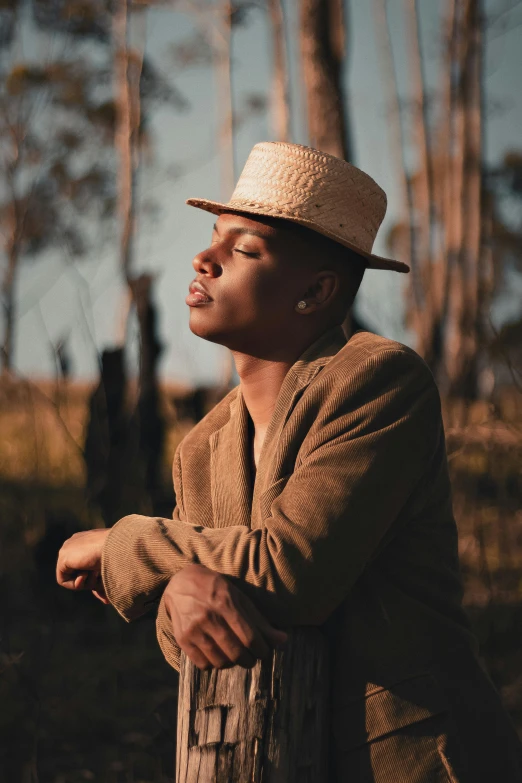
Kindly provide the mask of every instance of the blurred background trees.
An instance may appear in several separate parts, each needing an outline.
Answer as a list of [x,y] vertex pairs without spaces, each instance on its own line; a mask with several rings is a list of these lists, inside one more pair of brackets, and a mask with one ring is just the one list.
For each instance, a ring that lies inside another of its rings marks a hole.
[[[429,113],[415,1],[406,6],[412,98],[411,138],[407,138],[399,113],[394,116],[403,147],[407,145],[415,151],[415,165],[404,171],[406,202],[405,219],[392,228],[389,238],[390,250],[408,257],[412,268],[406,311],[407,320],[416,335],[416,347],[429,363],[443,391],[452,396],[475,400],[488,390],[479,383],[491,365],[491,344],[496,337],[489,322],[491,306],[502,287],[505,269],[520,252],[522,238],[518,228],[509,226],[501,212],[499,186],[509,180],[509,172],[489,171],[483,155],[485,86],[484,59],[486,19],[482,2],[450,0],[445,13],[440,87],[433,110]],[[386,16],[380,11],[379,24],[386,24]]]
[[[522,153],[516,136],[521,98],[513,72],[513,37],[522,19],[516,0],[373,0],[369,4],[313,0],[0,0],[0,240],[1,244],[0,579],[7,597],[0,625],[0,664],[4,676],[0,781],[168,780],[172,779],[176,681],[154,645],[153,617],[128,627],[103,608],[53,587],[53,566],[61,541],[79,528],[111,524],[128,512],[170,515],[174,503],[170,466],[177,442],[235,382],[229,355],[199,343],[188,332],[183,301],[192,257],[206,241],[205,216],[183,206],[184,198],[199,195],[227,199],[251,145],[266,138],[309,144],[353,162],[376,177],[388,193],[389,215],[376,249],[411,264],[409,279],[368,272],[355,312],[367,327],[413,345],[428,362],[441,388],[468,606],[494,677],[518,726],[522,727],[521,593],[522,539],[521,435],[522,349]],[[503,74],[509,99],[500,90],[496,72]],[[33,313],[37,327],[29,333],[26,318]],[[98,732],[95,755],[89,732]]]
[[[177,3],[128,0],[4,2],[0,16],[2,176],[0,212],[5,260],[2,279],[3,368],[12,370],[17,318],[17,279],[20,260],[63,253],[74,259],[100,251],[100,237],[116,245],[124,288],[111,342],[121,347],[126,341],[129,309],[137,310],[135,281],[142,273],[134,270],[138,225],[146,230],[147,211],[154,212],[154,205],[137,205],[141,172],[154,158],[150,121],[165,104],[176,111],[190,112],[190,99],[176,88],[174,73],[205,70],[215,85],[215,108],[209,115],[220,165],[219,196],[228,199],[237,173],[237,138],[245,124],[271,108],[271,134],[277,139],[300,140],[357,163],[352,126],[353,101],[346,87],[354,35],[348,5],[337,0],[303,0],[292,6],[278,0],[254,1],[181,0]],[[506,148],[503,165],[486,162],[484,151],[488,100],[485,64],[487,38],[517,7],[506,3],[486,10],[483,0],[448,0],[439,15],[440,31],[427,46],[438,47],[439,76],[434,87],[432,55],[424,51],[420,4],[413,1],[393,5],[392,20],[403,27],[406,82],[397,71],[397,50],[393,51],[389,2],[372,0],[374,39],[366,43],[379,67],[389,115],[382,141],[395,166],[394,224],[388,226],[387,249],[412,265],[403,307],[404,330],[430,365],[445,395],[475,399],[485,396],[495,364],[490,350],[494,342],[497,358],[501,336],[490,324],[489,311],[504,291],[505,269],[518,268],[520,249],[520,225],[513,216],[515,202],[520,198],[520,152]],[[248,26],[263,14],[269,48],[267,95],[251,92],[238,97],[234,84],[234,31]],[[146,53],[148,15],[159,8],[174,30],[178,20],[191,21],[192,33],[171,45],[169,68],[162,72],[155,57]],[[148,327],[137,317],[143,372],[150,374],[159,348],[147,345]],[[148,274],[148,284],[138,288],[153,298],[153,275]]]
[[310,145],[338,157],[351,161],[353,155],[348,131],[346,94],[343,89],[343,66],[347,53],[347,41],[344,3],[340,0],[301,0],[299,7],[300,13],[300,32],[301,65],[306,93],[307,123]]
[[[40,60],[20,58],[21,32],[13,16],[26,12],[22,3],[7,19],[6,29],[1,39],[0,143],[2,147],[0,216],[6,261],[3,267],[2,292],[2,317],[3,323],[2,364],[3,370],[11,370],[13,365],[14,335],[16,327],[16,287],[19,265],[24,258],[37,256],[50,249],[76,257],[83,255],[88,238],[89,217],[95,224],[108,218],[114,189],[100,150],[107,142],[95,93],[97,85],[104,76],[102,69],[73,55],[63,46],[57,56]],[[99,150],[94,159],[93,149]]]

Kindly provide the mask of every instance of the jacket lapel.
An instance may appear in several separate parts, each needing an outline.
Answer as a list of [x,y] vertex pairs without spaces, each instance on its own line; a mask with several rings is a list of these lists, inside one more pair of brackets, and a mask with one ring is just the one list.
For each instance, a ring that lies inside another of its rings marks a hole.
[[230,405],[230,416],[225,425],[209,437],[210,451],[211,495],[214,527],[221,528],[239,524],[255,528],[260,526],[259,498],[268,486],[279,478],[280,469],[285,454],[279,449],[281,434],[286,423],[302,394],[324,366],[347,342],[341,327],[336,327],[323,335],[307,349],[287,373],[279,394],[274,412],[266,434],[259,461],[252,499],[248,425],[249,415],[239,387]]
[[226,424],[210,436],[210,455],[211,493],[214,527],[224,527],[241,524],[249,527],[251,508],[250,465],[248,427],[248,412],[238,389],[238,393],[230,404],[230,417]]
[[274,412],[266,434],[259,460],[253,495],[251,524],[254,529],[261,524],[259,498],[269,485],[280,478],[280,467],[285,458],[279,447],[284,427],[301,396],[309,385],[327,363],[346,343],[346,338],[340,326],[325,333],[307,349],[287,373],[279,394]]

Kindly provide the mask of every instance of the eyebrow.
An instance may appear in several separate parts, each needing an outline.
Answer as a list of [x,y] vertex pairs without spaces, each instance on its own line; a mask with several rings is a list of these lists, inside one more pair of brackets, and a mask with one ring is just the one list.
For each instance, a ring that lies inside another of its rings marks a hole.
[[[247,234],[251,235],[256,236],[267,241],[268,237],[264,233],[255,229],[240,227],[232,227],[227,230],[227,233],[233,233],[241,235]],[[214,231],[219,234],[216,222],[213,227]]]

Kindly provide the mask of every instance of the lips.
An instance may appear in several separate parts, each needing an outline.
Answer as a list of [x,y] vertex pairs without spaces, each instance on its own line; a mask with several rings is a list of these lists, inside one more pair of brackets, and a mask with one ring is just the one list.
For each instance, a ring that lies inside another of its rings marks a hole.
[[202,284],[195,280],[189,285],[189,293],[185,300],[187,305],[192,307],[207,304],[213,301],[212,299]]

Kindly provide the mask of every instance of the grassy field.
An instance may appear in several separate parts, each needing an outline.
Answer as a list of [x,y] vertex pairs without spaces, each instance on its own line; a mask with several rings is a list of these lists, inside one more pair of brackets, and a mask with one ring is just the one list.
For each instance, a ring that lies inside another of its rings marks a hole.
[[[173,780],[174,770],[177,678],[159,654],[152,617],[127,625],[114,612],[87,595],[72,595],[54,583],[55,554],[64,539],[79,529],[103,524],[98,510],[86,503],[83,450],[90,386],[57,388],[50,384],[19,384],[0,389],[0,581],[2,588],[2,610],[0,622],[0,733],[0,783],[165,783]],[[522,481],[520,471],[522,452],[522,415],[519,394],[505,393],[496,407],[478,403],[470,409],[454,404],[445,408],[448,448],[466,591],[466,604],[482,646],[482,653],[522,736]],[[172,456],[176,445],[191,425],[177,418],[172,389],[162,390],[162,402],[167,428],[162,480],[168,497]]]

